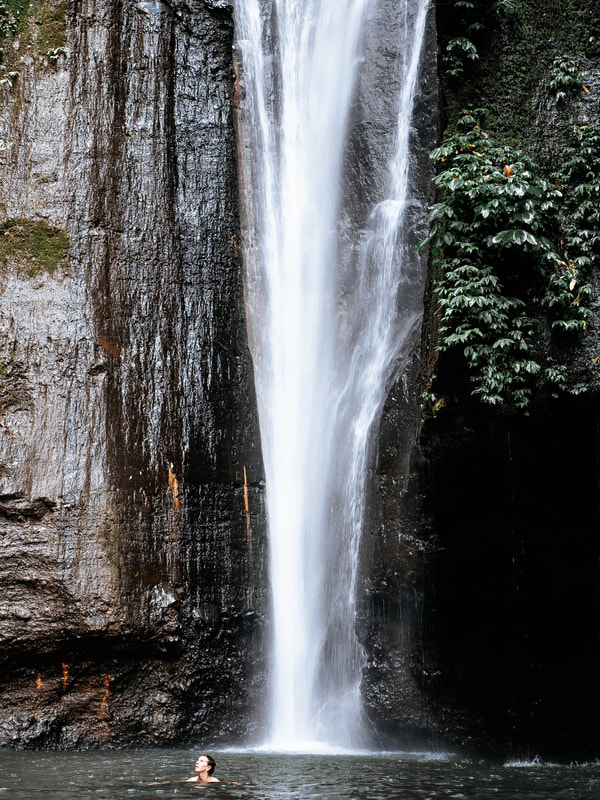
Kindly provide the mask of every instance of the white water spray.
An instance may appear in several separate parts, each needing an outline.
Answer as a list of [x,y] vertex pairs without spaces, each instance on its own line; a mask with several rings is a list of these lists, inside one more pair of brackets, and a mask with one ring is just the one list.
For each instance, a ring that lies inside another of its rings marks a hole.
[[344,197],[342,176],[351,107],[355,96],[363,38],[373,0],[236,0],[236,52],[241,65],[240,170],[244,214],[243,239],[250,341],[254,364],[266,481],[273,609],[273,641],[270,746],[295,750],[316,739],[343,747],[360,747],[367,742],[359,687],[364,659],[355,631],[357,570],[370,444],[391,377],[404,364],[413,347],[422,312],[422,280],[417,277],[414,254],[409,254],[401,232],[408,199],[409,131],[426,14],[426,0],[398,0],[395,14],[404,14],[403,38],[398,47],[403,89],[398,104],[397,139],[386,199],[362,211],[362,228],[349,263],[340,246],[338,228]]

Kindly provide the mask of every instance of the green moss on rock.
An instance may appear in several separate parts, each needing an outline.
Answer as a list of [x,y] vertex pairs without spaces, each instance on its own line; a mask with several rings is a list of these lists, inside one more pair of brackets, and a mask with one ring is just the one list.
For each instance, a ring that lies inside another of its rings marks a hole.
[[15,264],[22,269],[27,276],[34,277],[44,271],[52,275],[67,258],[70,244],[66,232],[59,228],[53,227],[44,222],[27,219],[9,219],[0,225],[0,264]]
[[31,0],[0,0],[0,30],[4,36],[11,35],[16,36],[20,33],[29,10]]
[[37,49],[40,55],[46,56],[64,48],[67,42],[66,13],[68,8],[68,2],[49,2],[47,1],[42,3],[36,16],[36,22],[39,26],[39,30],[36,42]]
[[27,14],[32,0],[6,0],[6,4],[12,12],[17,19],[22,22]]
[[16,60],[9,43],[19,39],[22,46],[34,47],[40,56],[54,62],[64,53],[67,42],[67,21],[66,16],[69,4],[66,0],[0,0],[0,65],[11,66]]
[[[485,107],[488,111],[488,128],[512,146],[535,148],[537,135],[534,125],[538,111],[535,103],[540,101],[539,89],[547,84],[554,58],[572,57],[579,69],[595,68],[600,56],[600,17],[597,0],[521,0],[514,2],[481,0],[465,3],[460,0],[435,5],[441,54],[440,74],[443,90],[443,108],[450,131],[464,108]],[[474,42],[478,55],[475,60],[464,58],[463,69],[457,77],[449,73],[447,62],[447,45],[465,36]]]

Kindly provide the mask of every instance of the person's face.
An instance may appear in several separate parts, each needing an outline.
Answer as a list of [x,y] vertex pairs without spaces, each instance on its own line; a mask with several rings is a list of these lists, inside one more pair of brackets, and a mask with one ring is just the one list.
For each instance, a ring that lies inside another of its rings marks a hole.
[[195,771],[199,773],[208,773],[209,769],[209,765],[208,760],[206,756],[200,756],[197,760],[195,767]]

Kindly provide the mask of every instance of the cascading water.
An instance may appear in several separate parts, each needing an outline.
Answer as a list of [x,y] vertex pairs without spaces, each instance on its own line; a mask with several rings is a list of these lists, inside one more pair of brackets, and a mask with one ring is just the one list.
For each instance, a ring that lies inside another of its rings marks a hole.
[[424,36],[427,0],[398,0],[393,6],[394,24],[401,32],[394,68],[400,71],[403,89],[397,103],[396,139],[390,163],[388,184],[376,206],[359,209],[361,231],[350,245],[341,220],[343,208],[353,202],[356,188],[344,179],[350,117],[364,60],[363,42],[376,0],[235,0],[236,47],[242,94],[239,113],[241,194],[244,213],[243,242],[250,341],[254,363],[266,480],[273,612],[273,637],[270,746],[294,750],[316,741],[347,747],[363,746],[368,742],[360,689],[364,655],[355,630],[358,552],[364,514],[366,479],[374,434],[390,380],[412,352],[422,313],[422,267],[402,233],[409,197],[409,134],[421,47]]

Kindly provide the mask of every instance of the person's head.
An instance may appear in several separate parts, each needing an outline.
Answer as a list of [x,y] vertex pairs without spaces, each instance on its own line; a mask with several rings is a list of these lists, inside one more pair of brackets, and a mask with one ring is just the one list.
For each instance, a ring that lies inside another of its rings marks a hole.
[[212,775],[216,766],[216,763],[213,757],[209,755],[203,754],[197,759],[196,766],[196,771],[202,771],[206,768],[209,776],[213,776]]

